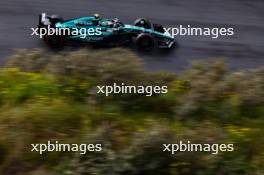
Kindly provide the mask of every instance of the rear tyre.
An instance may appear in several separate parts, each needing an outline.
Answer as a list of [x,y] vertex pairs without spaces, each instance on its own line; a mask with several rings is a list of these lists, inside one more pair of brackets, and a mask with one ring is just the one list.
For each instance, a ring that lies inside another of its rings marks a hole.
[[65,41],[64,36],[58,35],[46,35],[44,38],[45,43],[50,47],[53,48],[57,49],[55,48],[61,48],[63,47],[65,42],[63,41]]
[[64,19],[58,15],[52,15],[49,17],[51,24],[52,25],[50,26],[55,27],[55,24],[59,22],[62,22]]
[[[39,16],[39,27],[37,28],[44,28],[48,29],[48,25],[51,28],[56,28],[56,23],[64,21],[63,20],[63,18],[57,15],[55,15],[47,16],[46,14],[42,14],[40,15]],[[65,36],[61,35],[55,35],[57,34],[50,35],[46,34],[43,38],[44,41],[49,47],[54,48],[60,48],[64,46]],[[42,19],[43,18],[45,19]]]
[[153,49],[155,44],[154,41],[154,39],[149,34],[143,33],[139,35],[138,36],[136,39],[136,45],[138,49],[145,51],[149,51]]

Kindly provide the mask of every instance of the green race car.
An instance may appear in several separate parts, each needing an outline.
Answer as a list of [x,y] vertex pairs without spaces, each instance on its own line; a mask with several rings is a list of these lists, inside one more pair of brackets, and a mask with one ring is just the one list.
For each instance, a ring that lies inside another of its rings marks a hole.
[[149,50],[155,47],[162,48],[172,48],[175,44],[175,39],[169,35],[160,24],[153,24],[144,18],[140,18],[135,21],[133,25],[124,24],[116,18],[114,19],[101,19],[99,15],[95,14],[94,16],[77,18],[65,20],[58,16],[54,15],[49,16],[45,13],[39,14],[39,20],[38,31],[39,35],[50,47],[57,48],[62,47],[68,44],[85,44],[90,43],[98,45],[118,46],[130,43],[134,43],[139,49]]

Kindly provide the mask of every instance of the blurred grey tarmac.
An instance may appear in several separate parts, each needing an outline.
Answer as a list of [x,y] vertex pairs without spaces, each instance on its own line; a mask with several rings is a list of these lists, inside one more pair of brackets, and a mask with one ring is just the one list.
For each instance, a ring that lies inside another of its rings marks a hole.
[[264,29],[264,1],[260,0],[189,0],[185,1],[179,0],[104,0],[97,1],[85,0],[2,0],[0,2],[0,56],[2,60],[6,57],[12,54],[14,48],[26,48],[45,47],[43,43],[36,37],[30,36],[31,32],[30,28],[36,26],[37,22],[37,15],[42,12],[46,12],[52,14],[58,14],[66,18],[92,15],[94,13],[99,13],[105,17],[118,17],[122,21],[126,23],[132,23],[137,17],[146,17],[156,23],[160,23],[167,27],[174,27],[181,24],[203,27],[233,27],[235,30],[235,35],[231,37],[221,37],[214,39],[203,37],[182,37],[176,38],[179,44],[179,48],[168,54],[164,54],[157,51],[152,53],[144,54],[138,53],[145,63],[146,67],[150,70],[165,70],[180,71],[186,68],[192,60],[208,59],[225,58],[232,70],[241,69],[247,69],[264,66],[264,61],[263,57],[264,51],[264,37],[263,33]]

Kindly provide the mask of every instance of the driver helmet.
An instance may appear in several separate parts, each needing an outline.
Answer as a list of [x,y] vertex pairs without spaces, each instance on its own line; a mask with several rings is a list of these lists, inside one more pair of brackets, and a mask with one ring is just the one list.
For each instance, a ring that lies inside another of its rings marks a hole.
[[96,13],[95,15],[94,13],[94,17],[96,20],[100,20],[100,15]]
[[115,22],[119,22],[119,19],[118,18],[114,18],[113,21]]

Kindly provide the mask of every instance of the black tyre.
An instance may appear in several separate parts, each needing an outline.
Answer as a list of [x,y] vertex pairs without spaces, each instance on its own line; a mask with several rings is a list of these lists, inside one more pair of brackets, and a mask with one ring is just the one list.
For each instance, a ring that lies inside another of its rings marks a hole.
[[161,33],[165,33],[165,31],[162,25],[158,24],[153,24],[153,28],[155,32],[156,31]]
[[58,15],[52,15],[49,17],[50,23],[51,21],[51,26],[54,27],[56,23],[64,21],[64,19]]
[[138,18],[140,19],[135,20],[134,25],[139,27],[143,27],[147,29],[150,29],[151,27],[151,22],[146,19],[142,18]]
[[44,38],[45,43],[50,47],[53,48],[62,48],[64,46],[65,40],[64,36],[58,35],[46,35]]
[[136,46],[141,50],[148,51],[153,49],[155,45],[154,40],[151,35],[145,33],[141,33],[143,34],[138,35],[136,39]]

